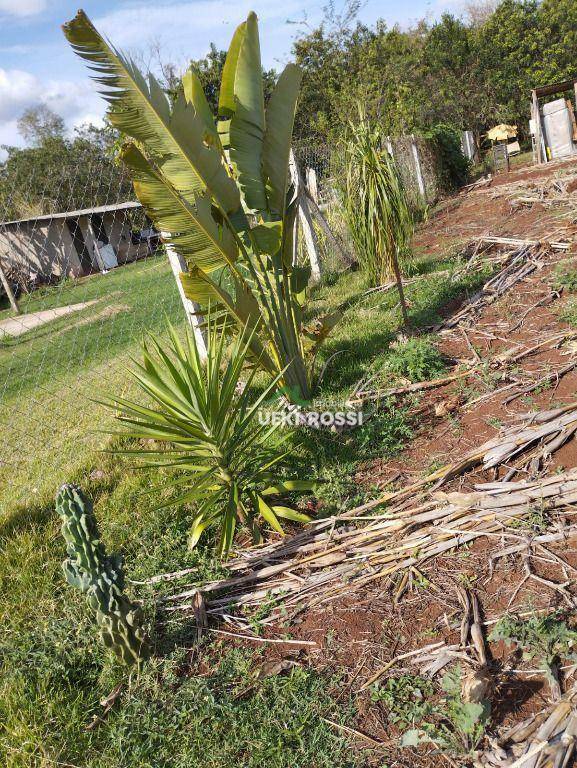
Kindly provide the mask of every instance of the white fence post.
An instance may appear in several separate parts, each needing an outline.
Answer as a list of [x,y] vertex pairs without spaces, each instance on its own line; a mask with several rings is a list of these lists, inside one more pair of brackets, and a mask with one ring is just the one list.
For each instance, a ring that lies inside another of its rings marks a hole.
[[306,170],[306,183],[308,191],[314,203],[318,206],[319,202],[318,188],[317,181],[317,177],[315,169],[308,167]]
[[[207,359],[207,349],[205,336],[202,328],[203,318],[200,312],[201,306],[186,297],[184,291],[180,278],[181,273],[186,273],[188,269],[186,262],[176,251],[172,244],[165,242],[164,244],[169,262],[176,281],[177,288],[180,296],[187,319],[193,330],[198,351],[200,357],[203,361]],[[163,237],[167,233],[162,233]]]
[[419,154],[415,137],[414,133],[410,135],[411,141],[412,151],[414,159],[416,176],[419,190],[421,195],[425,202],[427,202],[426,190],[423,178]]
[[291,150],[289,164],[291,174],[297,195],[298,215],[298,219],[302,228],[306,248],[311,268],[311,283],[316,284],[321,280],[321,267],[318,252],[317,240],[312,221],[307,197],[293,151]]

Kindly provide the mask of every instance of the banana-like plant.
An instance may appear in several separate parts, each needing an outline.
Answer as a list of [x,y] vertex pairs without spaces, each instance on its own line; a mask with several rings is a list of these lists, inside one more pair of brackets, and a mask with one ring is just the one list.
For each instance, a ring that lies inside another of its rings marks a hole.
[[230,349],[226,350],[225,332],[208,319],[208,359],[202,364],[193,334],[189,330],[183,343],[173,328],[169,326],[169,352],[154,338],[144,346],[143,364],[131,370],[134,380],[152,404],[146,405],[120,398],[104,402],[115,409],[117,418],[125,428],[119,433],[126,437],[155,441],[159,446],[119,452],[137,458],[146,466],[174,468],[176,475],[170,484],[174,492],[165,505],[193,503],[195,507],[190,543],[193,547],[208,527],[221,528],[217,551],[223,557],[229,552],[237,524],[246,524],[256,542],[261,539],[260,518],[278,533],[283,532],[279,518],[308,523],[309,517],[278,502],[277,498],[292,492],[311,491],[315,484],[304,480],[277,481],[272,470],[287,454],[282,445],[290,435],[288,431],[280,438],[274,434],[280,427],[259,418],[259,410],[267,399],[274,396],[280,373],[256,399],[250,388],[256,369],[243,381],[254,329],[243,333],[234,340]]
[[312,364],[317,348],[338,320],[339,314],[317,319],[310,328],[303,325],[302,310],[310,269],[293,266],[293,228],[297,206],[289,171],[290,143],[302,72],[290,63],[281,74],[265,110],[257,17],[253,12],[235,31],[223,69],[217,117],[213,116],[196,73],[191,67],[183,77],[182,86],[172,104],[152,74],[146,79],[133,64],[100,35],[82,10],[62,28],[74,51],[88,62],[110,106],[109,121],[131,140],[120,153],[133,174],[135,192],[157,229],[188,263],[188,273],[181,276],[186,296],[204,308],[210,303],[226,331],[239,335],[245,328],[256,329],[250,338],[251,358],[274,377],[280,372],[285,391],[299,400],[311,397]]

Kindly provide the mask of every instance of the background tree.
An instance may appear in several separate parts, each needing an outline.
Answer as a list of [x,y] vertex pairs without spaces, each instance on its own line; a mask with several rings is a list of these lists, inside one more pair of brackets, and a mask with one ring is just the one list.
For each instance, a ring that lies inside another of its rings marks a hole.
[[17,125],[18,131],[28,144],[35,146],[41,146],[46,140],[58,138],[61,139],[65,136],[65,124],[63,118],[43,103],[25,110],[17,121]]

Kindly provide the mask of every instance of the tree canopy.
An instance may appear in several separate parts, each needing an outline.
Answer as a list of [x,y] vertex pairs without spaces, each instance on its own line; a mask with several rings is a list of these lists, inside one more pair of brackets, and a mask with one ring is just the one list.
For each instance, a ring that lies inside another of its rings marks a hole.
[[368,115],[378,120],[385,131],[394,134],[422,132],[439,123],[481,132],[499,122],[518,124],[522,137],[528,130],[530,92],[533,87],[575,77],[577,73],[574,55],[577,45],[577,4],[572,0],[503,0],[499,3],[482,0],[469,4],[464,20],[446,12],[435,22],[423,20],[404,30],[379,21],[372,27],[350,20],[347,25],[337,25],[329,15],[320,26],[300,36],[294,43],[295,60],[304,70],[303,87],[297,119],[297,132],[302,139],[338,134],[346,123],[354,101],[361,99]]

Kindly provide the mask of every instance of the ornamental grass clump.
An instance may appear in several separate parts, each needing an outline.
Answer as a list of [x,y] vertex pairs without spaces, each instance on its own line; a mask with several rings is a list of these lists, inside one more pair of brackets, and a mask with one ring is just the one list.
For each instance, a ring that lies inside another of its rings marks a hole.
[[370,124],[361,112],[358,123],[351,123],[349,135],[344,145],[345,166],[342,196],[345,215],[361,268],[375,287],[393,279],[397,279],[405,323],[407,319],[400,274],[410,255],[410,244],[414,228],[414,221],[406,191],[393,158],[385,148],[384,139],[379,128]]
[[222,557],[230,552],[237,526],[244,525],[249,529],[255,542],[260,542],[262,522],[282,535],[281,519],[304,523],[309,521],[309,517],[280,502],[280,498],[292,492],[311,491],[315,485],[309,481],[280,479],[276,472],[287,453],[284,446],[291,433],[287,430],[279,437],[280,426],[258,417],[261,407],[274,395],[281,373],[256,397],[251,386],[257,369],[248,370],[247,364],[254,331],[246,331],[227,349],[227,335],[218,323],[208,320],[208,358],[202,362],[193,335],[189,329],[183,341],[171,326],[168,346],[153,337],[144,345],[143,362],[132,369],[131,373],[146,399],[146,403],[117,398],[105,402],[117,410],[116,419],[123,425],[122,436],[141,441],[146,441],[147,445],[118,452],[138,459],[141,466],[152,468],[165,467],[175,472],[169,484],[173,494],[162,506],[191,504],[193,511],[190,545],[195,546],[207,528],[218,529],[217,552]]

